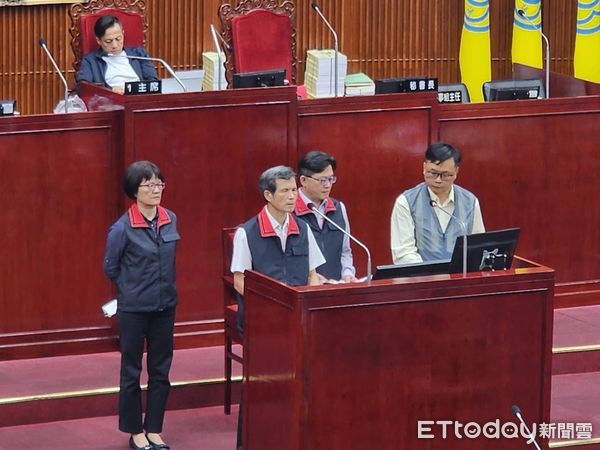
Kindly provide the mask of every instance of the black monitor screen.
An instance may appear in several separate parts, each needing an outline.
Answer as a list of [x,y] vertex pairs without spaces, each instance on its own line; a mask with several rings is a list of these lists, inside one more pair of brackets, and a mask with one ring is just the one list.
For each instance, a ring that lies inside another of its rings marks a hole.
[[528,80],[496,80],[483,83],[482,87],[484,100],[488,101],[509,100],[545,98],[545,90],[542,80],[536,79],[530,79]]
[[[511,228],[502,230],[470,235],[467,236],[467,272],[473,272],[480,271],[510,269],[518,239],[520,228]],[[450,264],[449,273],[459,273],[463,271],[463,236],[457,237]]]
[[414,264],[392,265],[383,265],[377,266],[377,269],[373,277],[373,280],[418,276],[423,276],[443,274],[448,274],[449,272],[450,260],[441,260],[439,261],[431,261]]
[[533,87],[515,87],[493,88],[490,89],[490,94],[489,101],[511,100],[530,99],[537,99],[539,96],[539,87],[531,86]]
[[261,71],[253,72],[237,73],[233,75],[233,88],[251,88],[262,87],[283,86],[284,84],[286,69],[278,69],[276,70]]

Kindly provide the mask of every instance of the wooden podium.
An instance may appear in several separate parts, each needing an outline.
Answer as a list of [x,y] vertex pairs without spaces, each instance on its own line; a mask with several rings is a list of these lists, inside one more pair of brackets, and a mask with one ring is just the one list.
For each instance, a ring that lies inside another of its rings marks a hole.
[[[466,437],[462,427],[456,438],[453,422],[443,439],[443,426],[431,421],[454,421],[465,425],[471,422],[483,426],[489,422],[516,422],[510,411],[512,404],[519,404],[528,424],[549,422],[554,270],[520,259],[515,259],[513,270],[450,275],[394,279],[358,284],[292,288],[251,271],[245,278],[246,318],[244,352],[243,430],[245,450],[343,450],[482,449],[525,449],[527,445],[522,437],[491,439]],[[419,438],[419,421],[423,421],[421,434],[435,438]],[[469,432],[472,437],[477,431],[472,424]]]

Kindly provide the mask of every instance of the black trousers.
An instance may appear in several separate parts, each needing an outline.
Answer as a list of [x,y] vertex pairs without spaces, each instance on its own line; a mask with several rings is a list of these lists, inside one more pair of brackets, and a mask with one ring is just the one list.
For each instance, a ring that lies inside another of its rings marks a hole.
[[[124,432],[134,434],[143,432],[158,433],[162,432],[165,409],[170,388],[169,373],[173,356],[174,338],[175,307],[167,310],[147,313],[117,312],[119,328],[121,352],[121,359],[119,405],[119,429]],[[140,379],[144,347],[147,343],[147,362],[148,380],[147,402],[144,420],[142,422],[142,405]]]

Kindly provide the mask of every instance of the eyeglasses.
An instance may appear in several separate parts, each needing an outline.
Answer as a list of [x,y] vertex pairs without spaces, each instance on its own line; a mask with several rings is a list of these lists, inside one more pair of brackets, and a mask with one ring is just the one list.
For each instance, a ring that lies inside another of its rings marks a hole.
[[321,178],[315,178],[311,176],[307,176],[307,177],[319,182],[324,187],[325,187],[329,184],[333,185],[334,184],[335,184],[337,180],[336,176],[325,177]]
[[425,176],[430,179],[437,179],[439,176],[442,180],[447,181],[453,179],[456,175],[456,173],[448,172],[440,172],[428,170],[425,171]]
[[161,183],[154,183],[144,184],[140,184],[139,187],[145,187],[149,189],[150,191],[154,191],[157,187],[161,192],[164,188],[165,190],[166,184],[163,182],[159,182]]

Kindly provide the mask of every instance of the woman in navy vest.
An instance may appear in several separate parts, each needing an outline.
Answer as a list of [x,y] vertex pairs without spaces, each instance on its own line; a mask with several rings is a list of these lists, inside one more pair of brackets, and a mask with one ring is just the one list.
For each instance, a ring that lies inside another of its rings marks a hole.
[[[178,298],[175,283],[175,266],[177,242],[180,238],[177,229],[177,220],[174,213],[160,206],[165,183],[160,169],[150,161],[139,161],[129,165],[124,178],[124,191],[135,203],[111,226],[108,234],[104,264],[104,271],[117,287],[117,315],[121,352],[119,407],[119,430],[130,434],[129,445],[134,450],[148,450],[169,449],[161,437],[165,408],[170,388],[169,375],[173,354],[173,336],[176,306]],[[145,415],[143,421],[140,381],[143,351],[147,344],[148,393]]]

